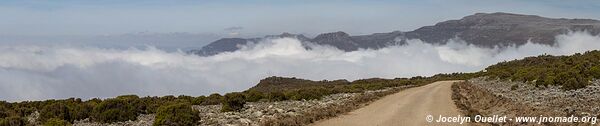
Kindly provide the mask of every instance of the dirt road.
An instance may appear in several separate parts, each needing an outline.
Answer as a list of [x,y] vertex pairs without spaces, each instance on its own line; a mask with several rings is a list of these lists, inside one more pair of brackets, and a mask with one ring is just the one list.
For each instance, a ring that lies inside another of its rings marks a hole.
[[431,115],[434,117],[434,121],[437,120],[440,115],[445,116],[451,116],[455,117],[460,114],[453,101],[451,98],[451,86],[454,81],[440,81],[428,85],[407,89],[398,93],[387,96],[372,103],[364,107],[343,115],[330,119],[317,122],[312,125],[319,126],[389,126],[405,126],[428,125],[450,125],[454,124],[458,125],[458,123],[438,123],[434,122],[430,123],[426,121],[427,115]]

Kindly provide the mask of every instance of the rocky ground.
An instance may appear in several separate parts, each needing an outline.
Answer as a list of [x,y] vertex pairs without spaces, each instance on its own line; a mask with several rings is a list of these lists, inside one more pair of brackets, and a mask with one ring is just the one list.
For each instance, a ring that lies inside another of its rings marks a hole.
[[[347,112],[365,105],[371,101],[386,95],[408,88],[413,86],[403,86],[401,87],[389,88],[381,90],[369,91],[358,93],[344,93],[328,95],[320,99],[310,100],[294,101],[290,100],[286,101],[270,102],[248,102],[240,112],[221,112],[221,106],[219,105],[192,106],[193,110],[198,110],[201,118],[200,125],[213,125],[220,126],[224,125],[241,126],[274,125],[304,125],[322,119],[332,117],[339,114]],[[148,126],[152,125],[155,115],[151,114],[149,115],[141,115],[134,121],[119,122],[107,124],[92,122],[88,120],[75,121],[74,125],[79,126]]]
[[103,123],[93,122],[88,119],[77,121],[74,122],[74,126],[150,126],[153,124],[155,116],[154,114],[149,114],[147,115],[141,115],[137,117],[137,120],[133,121],[118,122],[107,124]]
[[[329,114],[338,114],[361,106],[361,104],[357,104],[359,99],[368,97],[371,98],[381,97],[374,95],[385,93],[389,93],[394,92],[401,88],[407,88],[405,87],[400,87],[398,88],[392,88],[381,90],[362,92],[364,93],[345,93],[329,95],[317,100],[266,102],[254,102],[246,104],[243,110],[239,112],[220,112],[220,105],[200,106],[193,106],[193,108],[200,111],[201,121],[201,125],[252,125],[250,126],[259,125],[279,125],[283,123],[294,125],[301,125],[306,123],[308,118],[308,123],[323,118],[314,116],[333,116]],[[322,114],[313,114],[317,112]]]
[[194,110],[195,109],[200,111],[201,120],[201,124],[206,125],[232,124],[237,125],[257,125],[270,119],[274,119],[278,117],[291,116],[297,116],[308,110],[313,109],[320,109],[327,107],[327,106],[344,104],[350,102],[351,98],[356,97],[359,93],[344,93],[331,95],[325,97],[320,100],[298,101],[291,101],[269,102],[254,102],[246,104],[243,110],[239,112],[220,112],[221,107],[220,105],[200,106],[194,106]]
[[[533,85],[520,82],[513,82],[494,79],[487,79],[483,77],[468,80],[468,83],[457,84],[453,86],[453,98],[457,106],[462,109],[464,114],[471,115],[505,115],[509,117],[520,116],[537,116],[541,115],[550,116],[585,116],[598,117],[600,113],[600,80],[593,81],[591,85],[581,89],[566,91],[557,86],[541,87],[536,87]],[[588,125],[586,124],[546,123],[543,125]],[[502,125],[535,125],[533,124],[502,123]]]
[[[570,90],[566,91],[559,88],[559,86],[537,87],[531,84],[527,84],[520,82],[512,82],[496,80],[489,80],[487,81],[483,78],[477,78],[469,80],[471,83],[488,90],[495,95],[498,95],[512,100],[521,103],[527,104],[540,109],[546,108],[555,110],[555,111],[570,115],[573,114],[587,116],[597,116],[600,112],[600,80],[594,80],[588,87],[575,90]],[[517,88],[511,89],[511,88],[514,84]]]

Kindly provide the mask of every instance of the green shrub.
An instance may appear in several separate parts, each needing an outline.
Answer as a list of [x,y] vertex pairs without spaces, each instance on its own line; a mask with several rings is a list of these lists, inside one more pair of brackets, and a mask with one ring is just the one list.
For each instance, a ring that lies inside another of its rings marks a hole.
[[221,103],[221,102],[223,98],[223,96],[219,95],[221,94],[216,93],[209,95],[206,99],[202,104],[205,105],[216,105],[220,103]]
[[543,76],[541,77],[537,79],[536,79],[535,83],[535,87],[540,87],[542,86],[546,87],[547,85],[546,86],[547,82],[546,84],[546,78]]
[[175,96],[171,95],[167,95],[167,96],[160,97],[160,101],[164,102],[173,101],[177,99]]
[[139,96],[135,95],[121,95],[123,96],[118,96],[116,99],[122,100],[128,103],[128,106],[130,106],[138,113],[148,114],[153,112],[154,111],[149,109],[156,109],[151,107],[153,107],[152,104],[156,104],[156,101],[154,102],[149,101],[147,97],[145,98],[140,98]]
[[308,89],[302,89],[294,91],[288,92],[287,91],[286,96],[288,99],[295,100],[305,100],[320,99],[321,97],[322,96],[328,94],[327,90],[326,90],[322,88],[312,88]]
[[193,101],[191,100],[195,98],[190,96],[184,95],[179,95],[177,98],[177,100],[183,100],[189,102]]
[[242,93],[232,92],[234,93],[227,93],[224,97],[222,104],[222,108],[221,110],[222,112],[237,111],[241,110],[246,102],[245,99],[246,99],[244,94]]
[[3,119],[0,118],[0,126],[22,126],[27,125],[27,119],[26,121],[23,117],[15,116],[10,116],[12,117],[8,117]]
[[197,125],[200,118],[197,111],[196,111],[192,109],[190,104],[188,103],[178,103],[176,104],[169,105],[167,106],[163,106],[159,108],[153,125],[156,126],[182,126]]
[[191,100],[191,104],[194,105],[202,105],[204,101],[205,101],[207,97],[205,96],[200,96],[196,97]]
[[33,113],[35,110],[34,108],[26,107],[17,107],[13,110],[16,116],[23,116],[21,117],[27,116]]
[[137,111],[141,113],[146,114],[156,113],[157,109],[165,102],[168,102],[166,101],[162,101],[162,99],[158,97],[145,97],[138,99],[136,102],[137,105],[136,106]]
[[563,84],[562,89],[567,90],[573,90],[581,88],[583,88],[588,85],[588,80],[581,77],[573,77],[575,78],[570,78],[565,82],[567,83]]
[[256,102],[263,98],[264,97],[262,92],[261,92],[254,90],[247,90],[249,91],[245,92],[246,97],[246,101],[249,102]]
[[7,117],[9,117],[9,112],[8,114],[9,109],[3,106],[0,106],[0,119]]
[[600,79],[600,66],[594,66],[590,68],[589,72],[591,75],[593,77],[597,79]]
[[71,116],[70,111],[68,107],[65,103],[61,102],[56,102],[49,105],[44,106],[40,112],[40,117],[42,121],[45,121],[46,119],[57,118],[66,120],[70,120],[72,119]]
[[556,81],[556,77],[552,76],[549,76],[545,78],[544,81],[544,85],[547,86],[551,85],[555,85]]
[[116,99],[127,100],[132,100],[139,99],[139,96],[135,95],[120,95],[122,96],[117,96]]
[[56,118],[52,118],[50,119],[49,119],[42,125],[47,126],[71,126],[71,122],[70,124],[68,121]]
[[267,94],[267,99],[270,101],[280,101],[287,100],[287,99],[284,93],[280,92],[271,92]]
[[70,111],[69,113],[71,118],[72,119],[68,120],[66,121],[72,122],[75,120],[80,120],[84,119],[89,118],[93,110],[94,106],[89,104],[83,103],[79,103],[81,104],[77,104],[69,105],[72,107],[69,107]]
[[498,77],[503,80],[507,79],[511,79],[514,81],[531,82],[533,79],[538,80],[534,84],[539,87],[540,86],[556,85],[561,86],[563,90],[570,90],[582,88],[586,86],[592,78],[600,78],[600,55],[600,51],[589,51],[582,54],[578,53],[570,56],[558,56],[542,55],[535,57],[527,57],[523,59],[503,62],[487,67],[484,75],[491,77]]
[[[43,121],[48,120],[46,119],[56,118],[72,122],[75,120],[79,120],[84,119],[89,117],[92,112],[94,104],[95,105],[93,101],[87,102],[83,102],[79,99],[70,98],[72,99],[54,101],[42,106],[40,112],[40,120]],[[33,108],[23,107],[20,109],[16,109],[21,113],[21,116],[26,116],[30,114],[34,111]]]
[[138,115],[139,115],[136,111],[134,106],[130,104],[125,100],[121,99],[108,99],[99,104],[94,108],[92,116],[94,120],[101,122],[107,123],[116,122],[122,121],[135,120]]

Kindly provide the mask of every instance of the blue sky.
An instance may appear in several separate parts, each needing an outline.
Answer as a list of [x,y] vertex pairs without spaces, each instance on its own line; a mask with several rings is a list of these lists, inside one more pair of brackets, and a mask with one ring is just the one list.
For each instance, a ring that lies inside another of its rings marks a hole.
[[[478,12],[505,12],[540,15],[547,17],[584,18],[600,19],[600,2],[593,0],[576,0],[572,1],[554,0],[504,0],[500,1],[484,0],[417,0],[413,1],[403,0],[394,1],[390,0],[375,1],[359,0],[334,0],[330,1],[314,0],[295,1],[267,0],[151,0],[4,0],[0,2],[0,35],[50,36],[55,35],[95,35],[120,34],[142,32],[154,32],[158,33],[181,32],[208,34],[226,34],[237,31],[239,36],[255,36],[269,34],[278,34],[282,32],[288,32],[312,35],[323,32],[344,31],[354,34],[367,34],[375,32],[387,32],[396,30],[409,31],[425,25],[431,25],[441,21],[460,18]],[[234,31],[224,30],[231,27],[242,27]]]

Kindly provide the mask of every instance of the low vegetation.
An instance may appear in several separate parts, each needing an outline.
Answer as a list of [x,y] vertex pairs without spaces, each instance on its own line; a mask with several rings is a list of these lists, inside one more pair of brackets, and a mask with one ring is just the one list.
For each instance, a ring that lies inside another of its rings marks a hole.
[[550,85],[561,86],[565,90],[570,90],[582,88],[589,84],[592,78],[600,78],[600,51],[590,51],[582,54],[578,53],[570,56],[559,56],[543,55],[535,57],[529,57],[519,60],[515,60],[506,62],[502,62],[488,67],[484,75],[490,76],[492,78],[498,78],[506,80],[525,82],[540,87],[545,87]]
[[197,125],[200,118],[197,111],[191,109],[191,104],[187,103],[176,103],[169,105],[160,107],[158,110],[156,118],[153,125],[156,126],[186,126]]
[[7,117],[0,119],[0,126],[22,126],[27,125],[27,122],[25,118],[24,117],[14,116],[11,116]]
[[235,111],[239,111],[243,108],[246,101],[245,95],[241,93],[233,92],[235,93],[229,93],[224,96],[224,100],[222,102],[222,107],[221,111],[224,112]]
[[72,124],[70,123],[65,120],[56,118],[52,118],[50,119],[49,119],[42,125],[47,126],[69,126]]
[[[243,92],[237,92],[221,95],[216,93],[208,96],[200,96],[196,97],[180,95],[182,96],[142,97],[134,95],[125,95],[114,98],[102,99],[91,99],[86,101],[76,98],[72,98],[60,100],[30,101],[11,103],[0,101],[0,126],[11,125],[27,125],[28,121],[24,118],[37,111],[41,114],[36,124],[47,125],[68,125],[72,124],[77,120],[89,119],[96,122],[109,123],[134,120],[141,114],[156,114],[154,125],[189,125],[196,124],[199,120],[198,116],[191,107],[193,105],[213,105],[222,104],[222,111],[238,111],[242,110],[246,102],[274,101],[291,100],[304,100],[319,99],[323,96],[338,93],[349,93],[362,92],[368,90],[375,90],[406,85],[422,85],[440,80],[459,79],[465,79],[475,76],[476,74],[455,73],[453,74],[440,74],[430,77],[423,77],[384,79],[375,78],[358,80],[350,82],[343,80],[329,81],[325,80],[321,81],[313,81],[293,78],[275,77],[270,77],[263,80],[257,86]],[[309,86],[302,86],[305,84]]]

